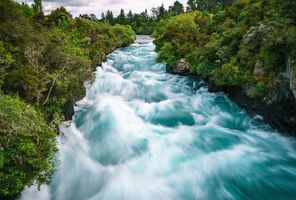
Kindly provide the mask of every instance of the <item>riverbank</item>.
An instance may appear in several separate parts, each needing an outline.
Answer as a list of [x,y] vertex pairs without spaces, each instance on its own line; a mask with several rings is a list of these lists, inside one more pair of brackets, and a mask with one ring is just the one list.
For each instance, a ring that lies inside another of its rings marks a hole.
[[296,136],[296,102],[295,98],[292,93],[288,88],[287,80],[284,80],[276,86],[267,91],[267,95],[262,98],[255,98],[249,95],[243,86],[241,87],[220,87],[209,81],[208,88],[210,92],[224,92],[241,107],[245,109],[250,113],[254,115],[258,115],[262,116],[262,120],[267,123],[272,127],[280,132],[286,133],[291,135]]
[[[226,94],[242,108],[248,112],[253,115],[260,115],[263,121],[267,123],[272,127],[280,132],[289,134],[290,135],[296,136],[296,100],[290,88],[289,79],[283,76],[274,87],[269,88],[265,96],[259,98],[255,98],[251,96],[248,92],[248,85],[240,86],[218,86],[212,81],[208,78],[204,79],[207,86],[209,92],[223,92]],[[173,67],[167,66],[167,73],[175,74],[183,76],[199,76],[195,73],[190,72],[188,63],[180,62],[177,67]]]
[[167,71],[184,75],[197,75],[207,80],[211,92],[223,91],[239,105],[251,113],[261,115],[267,123],[281,132],[286,132],[296,136],[296,47],[295,33],[296,35],[295,13],[293,9],[296,4],[289,0],[284,2],[256,0],[252,1],[236,1],[218,11],[206,10],[198,10],[177,15],[160,21],[153,35],[159,62],[166,63],[168,67]]
[[[75,113],[75,111],[74,107],[76,106],[76,102],[77,102],[83,98],[85,96],[86,92],[86,88],[84,86],[84,89],[80,94],[79,96],[74,96],[68,99],[68,100],[63,106],[63,114],[65,121],[69,121],[72,120]],[[102,56],[98,61],[97,59],[95,66],[101,66],[103,62],[105,62],[107,59],[107,55],[111,53],[116,50],[116,49],[126,47],[130,45],[128,44],[123,44],[120,46],[114,47],[110,50],[108,51],[104,54]],[[92,72],[95,72],[96,68],[94,66],[94,71]]]
[[[74,107],[76,106],[76,102],[82,99],[85,95],[85,90],[84,93],[80,95],[82,96],[76,97],[72,97],[64,106],[63,110],[64,116],[66,121],[72,120],[75,113]],[[147,44],[153,41],[153,38],[148,35],[136,35],[135,40],[134,42],[137,44]],[[107,55],[111,53],[117,49],[120,48],[129,46],[131,44],[122,44],[122,46],[110,49],[112,50],[110,51],[103,55],[103,56],[97,64],[96,62],[96,66],[102,66],[102,63],[107,61]]]

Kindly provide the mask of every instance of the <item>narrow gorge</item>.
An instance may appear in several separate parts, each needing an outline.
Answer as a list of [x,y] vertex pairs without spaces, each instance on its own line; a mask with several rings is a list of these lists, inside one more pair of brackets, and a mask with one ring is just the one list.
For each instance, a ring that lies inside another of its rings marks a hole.
[[295,187],[296,183],[296,142],[295,138],[283,136],[261,121],[259,116],[250,116],[222,93],[209,93],[205,83],[199,79],[167,74],[164,64],[156,64],[155,46],[151,43],[144,43],[140,42],[125,48],[118,49],[109,55],[107,60],[102,66],[97,68],[95,81],[87,86],[86,96],[77,104],[74,120],[70,123],[65,123],[61,128],[62,133],[59,138],[59,157],[60,162],[51,184],[41,186],[41,192],[34,185],[22,193],[21,200],[44,199],[70,200],[75,199],[111,200],[116,199],[132,200],[209,199],[293,199],[296,195]]

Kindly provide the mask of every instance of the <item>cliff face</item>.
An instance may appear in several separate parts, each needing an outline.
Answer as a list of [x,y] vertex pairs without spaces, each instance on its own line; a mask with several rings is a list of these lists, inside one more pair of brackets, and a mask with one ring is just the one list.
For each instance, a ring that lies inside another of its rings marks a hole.
[[293,94],[293,95],[296,99],[296,65],[295,61],[290,59],[289,57],[287,60],[286,71],[285,75],[286,77],[289,81],[289,85],[290,89]]
[[[241,107],[245,109],[252,114],[257,114],[262,116],[264,121],[269,124],[274,128],[280,131],[288,133],[296,136],[296,94],[295,90],[296,86],[295,81],[296,80],[295,73],[295,67],[291,67],[293,62],[289,60],[287,63],[287,69],[285,73],[282,73],[275,77],[271,84],[265,86],[265,90],[264,95],[258,96],[255,95],[250,91],[253,85],[249,83],[247,83],[241,86],[219,86],[214,83],[215,82],[207,78],[208,88],[209,92],[224,92],[232,99]],[[192,75],[189,70],[189,65],[185,59],[181,59],[176,67],[167,67],[167,72],[169,73],[181,75]],[[260,68],[260,63],[255,67],[254,74],[260,74],[264,75],[265,74],[264,70]]]
[[280,131],[289,133],[296,136],[296,100],[292,92],[289,88],[289,80],[284,78],[283,80],[272,87],[268,88],[265,95],[260,98],[256,98],[249,95],[248,91],[248,87],[244,86],[231,88],[232,87],[216,87],[213,83],[209,85],[209,91],[211,92],[224,91],[240,106],[253,114],[258,114],[262,116],[265,122],[269,124],[274,128]]

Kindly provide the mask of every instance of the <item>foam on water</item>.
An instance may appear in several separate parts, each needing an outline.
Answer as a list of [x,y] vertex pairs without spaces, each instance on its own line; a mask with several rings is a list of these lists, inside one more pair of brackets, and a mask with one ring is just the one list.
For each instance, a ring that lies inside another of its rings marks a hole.
[[108,60],[102,66],[97,68],[95,81],[88,86],[86,97],[77,104],[75,117],[70,126],[62,126],[63,137],[59,138],[59,158],[60,162],[51,184],[47,186],[42,186],[40,192],[35,185],[23,191],[21,199],[26,200],[38,199],[75,200],[85,199],[96,200],[162,200],[222,199],[296,199],[296,142],[294,138],[282,136],[260,121],[258,117],[249,116],[222,93],[213,94],[208,92],[199,79],[171,75],[165,73],[165,65],[155,63],[156,54],[153,43],[147,44],[136,44],[129,47],[117,50],[108,56]]

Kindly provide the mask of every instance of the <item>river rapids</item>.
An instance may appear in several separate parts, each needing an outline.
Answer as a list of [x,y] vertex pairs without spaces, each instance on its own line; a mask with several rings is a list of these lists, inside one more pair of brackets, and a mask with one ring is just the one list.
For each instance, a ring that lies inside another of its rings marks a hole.
[[221,199],[296,199],[296,139],[278,133],[262,122],[259,116],[250,116],[222,93],[209,93],[204,83],[200,79],[166,74],[165,65],[156,63],[155,47],[151,42],[146,44],[140,42],[125,48],[118,49],[109,55],[107,61],[97,68],[94,81],[87,85],[87,92],[85,98],[78,102],[74,119],[70,124],[61,126],[62,134],[59,138],[59,162],[51,184],[41,186],[40,191],[34,186],[26,189],[21,196],[22,200],[172,200]]

